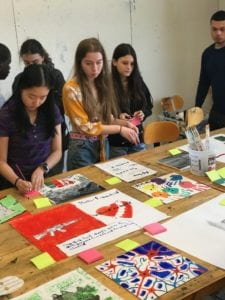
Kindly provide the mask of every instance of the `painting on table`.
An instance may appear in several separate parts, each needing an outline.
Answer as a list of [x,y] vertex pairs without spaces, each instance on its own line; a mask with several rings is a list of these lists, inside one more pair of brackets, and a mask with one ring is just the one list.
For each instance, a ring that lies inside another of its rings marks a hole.
[[106,225],[103,227],[97,228],[94,230],[89,230],[88,232],[70,239],[57,245],[58,248],[68,256],[74,255],[80,252],[97,246],[122,236],[140,229],[152,222],[158,222],[169,217],[164,213],[163,213],[158,210],[143,203],[116,189],[112,189],[98,194],[83,198],[72,202],[77,208],[95,218]]
[[113,259],[107,261],[100,265],[96,266],[96,268],[107,276],[141,300],[151,300],[156,299],[175,288],[206,272],[206,268],[179,254],[157,242],[151,241],[132,250],[120,255]]
[[188,152],[181,152],[180,154],[169,156],[163,158],[159,160],[160,163],[165,165],[170,166],[175,168],[180,169],[182,170],[190,167],[189,154]]
[[97,184],[91,181],[86,177],[80,174],[76,174],[71,176],[63,178],[57,179],[53,179],[45,184],[43,188],[39,191],[43,196],[47,197],[53,202],[57,204],[66,201],[72,200],[81,196],[97,192],[103,190],[104,188]]
[[73,300],[118,300],[122,299],[102,284],[80,268],[74,270],[42,285],[34,289],[27,293],[12,299],[17,300]]
[[64,242],[73,237],[79,236],[92,230],[100,228],[106,225],[102,222],[82,211],[73,205],[74,204],[67,203],[38,213],[33,215],[29,215],[22,218],[17,219],[10,221],[11,225],[37,247],[44,252],[48,252],[55,260],[60,260],[67,257],[65,254],[58,249],[57,244]]
[[133,185],[133,187],[151,196],[151,197],[155,197],[159,199],[165,203],[169,203],[179,199],[186,198],[203,191],[210,189],[210,187],[196,181],[190,179],[180,174],[170,173],[171,174],[164,175],[160,177],[156,177],[140,183]]

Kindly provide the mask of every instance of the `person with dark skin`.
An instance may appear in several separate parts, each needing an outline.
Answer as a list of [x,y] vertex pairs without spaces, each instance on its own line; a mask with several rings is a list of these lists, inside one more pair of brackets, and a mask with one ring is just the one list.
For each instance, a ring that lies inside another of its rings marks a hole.
[[[1,43],[0,44],[0,80],[5,80],[9,74],[10,71],[11,55],[9,48],[5,45]],[[4,97],[0,95],[0,107],[2,106],[5,101]]]

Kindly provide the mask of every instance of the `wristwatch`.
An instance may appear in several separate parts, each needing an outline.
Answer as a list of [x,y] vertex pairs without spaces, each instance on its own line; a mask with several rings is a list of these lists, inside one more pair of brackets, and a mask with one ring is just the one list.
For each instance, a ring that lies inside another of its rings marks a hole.
[[50,169],[47,163],[48,162],[44,162],[39,165],[42,169],[43,169],[45,174],[47,174],[48,173]]

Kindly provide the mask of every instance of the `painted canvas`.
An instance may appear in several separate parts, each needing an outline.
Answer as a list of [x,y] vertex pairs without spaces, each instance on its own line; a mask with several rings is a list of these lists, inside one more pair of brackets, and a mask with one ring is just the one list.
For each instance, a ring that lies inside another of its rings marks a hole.
[[17,219],[10,221],[11,225],[37,247],[44,252],[48,252],[55,260],[65,259],[66,255],[58,249],[57,244],[61,243],[71,238],[88,232],[95,229],[105,226],[106,225],[102,222],[82,211],[73,205],[69,203],[63,205],[52,208],[33,215],[29,215],[22,218]]
[[151,300],[156,299],[175,288],[204,273],[208,270],[202,266],[197,264],[191,260],[172,250],[155,241],[151,241],[130,251],[124,253],[113,259],[107,261],[100,265],[96,266],[96,268],[124,288],[141,300]]
[[147,205],[123,193],[116,189],[111,189],[111,190],[100,193],[96,195],[87,197],[73,202],[75,206],[106,225],[105,227],[98,228],[68,240],[58,245],[59,249],[69,256],[73,255],[85,250],[112,240],[129,233],[138,230],[151,223],[160,221],[168,217],[167,215],[154,208]]
[[14,217],[24,212],[25,210],[25,209],[13,196],[9,195],[8,195],[1,199],[0,202],[0,223],[1,223],[5,222]]
[[139,164],[133,161],[124,158],[120,158],[114,160],[102,163],[101,163],[94,165],[106,172],[123,180],[126,182],[130,182],[134,180],[140,179],[144,177],[152,175],[156,173],[156,171]]
[[175,168],[180,169],[182,170],[187,168],[190,167],[189,154],[188,152],[183,152],[176,155],[171,155],[163,158],[159,160],[160,163],[165,165],[170,166]]
[[103,190],[104,188],[97,184],[91,181],[86,177],[80,174],[76,174],[71,176],[59,179],[53,179],[49,182],[45,184],[43,188],[39,191],[43,196],[47,197],[53,202],[57,204],[66,201],[72,200],[78,197],[89,194],[97,192]]
[[189,197],[200,192],[210,189],[210,187],[190,179],[182,175],[174,173],[169,173],[171,174],[164,175],[160,177],[156,177],[148,180],[148,181],[143,182],[133,185],[133,187],[151,196],[152,197],[156,197],[160,199],[163,203],[168,203],[184,198]]
[[122,299],[102,284],[87,273],[81,268],[78,268],[73,271],[63,275],[51,281],[36,288],[25,294],[12,299],[16,300],[78,300],[118,300]]

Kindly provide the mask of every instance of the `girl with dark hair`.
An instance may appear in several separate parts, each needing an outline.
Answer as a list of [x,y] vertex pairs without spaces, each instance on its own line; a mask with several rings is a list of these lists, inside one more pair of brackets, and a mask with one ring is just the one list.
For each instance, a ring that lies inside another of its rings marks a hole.
[[[47,66],[52,73],[53,81],[53,93],[54,99],[60,110],[61,114],[64,120],[64,110],[62,100],[62,89],[65,82],[62,72],[55,68],[51,58],[45,49],[40,42],[35,39],[27,39],[21,46],[20,53],[20,57],[23,61],[26,66],[33,64],[43,64]],[[65,121],[62,124],[62,151],[65,151],[67,148],[67,127]],[[64,154],[62,158],[52,171],[52,175],[60,173],[63,171],[64,163]],[[21,73],[15,77],[15,79],[12,88],[14,92],[17,87],[18,83]]]
[[47,66],[34,64],[25,68],[20,77],[17,88],[12,96],[4,105],[0,111],[0,173],[2,177],[0,179],[0,188],[3,189],[15,185],[21,193],[25,193],[32,189],[39,190],[42,186],[44,182],[44,175],[61,159],[61,124],[63,120],[57,107],[54,102],[53,91],[53,80],[52,75]]
[[123,43],[117,46],[114,51],[112,59],[112,77],[117,106],[120,114],[120,118],[138,124],[140,144],[136,145],[130,143],[118,134],[109,136],[110,150],[110,156],[111,158],[139,151],[145,149],[145,146],[143,142],[143,122],[147,117],[151,115],[153,106],[152,97],[146,85],[143,80],[139,70],[137,59],[135,51],[131,45]]
[[96,38],[90,38],[81,41],[77,48],[75,56],[75,70],[73,79],[67,82],[63,89],[63,102],[66,114],[69,118],[72,126],[72,131],[70,134],[71,139],[69,144],[67,166],[68,170],[77,168],[102,161],[108,157],[107,146],[107,140],[106,136],[110,134],[118,133],[134,144],[138,144],[137,127],[125,120],[117,120],[113,118],[113,112],[115,116],[112,88],[109,77],[106,54],[101,44]]

